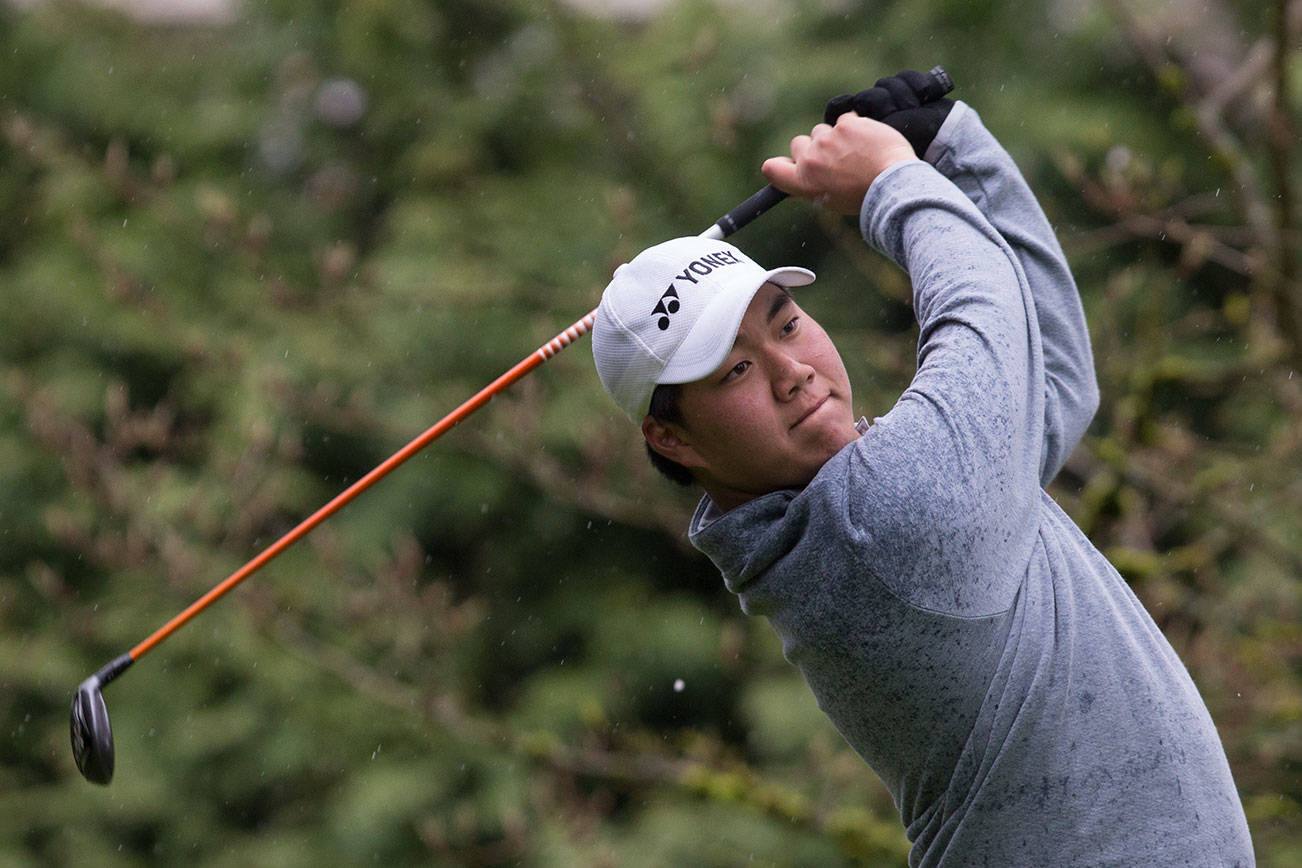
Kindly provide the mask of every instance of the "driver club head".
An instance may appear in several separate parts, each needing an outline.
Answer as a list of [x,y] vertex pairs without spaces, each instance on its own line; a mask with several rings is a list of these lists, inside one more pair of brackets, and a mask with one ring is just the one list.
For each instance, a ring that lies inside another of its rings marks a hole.
[[108,713],[102,695],[99,676],[95,675],[88,678],[80,684],[73,699],[71,709],[71,739],[75,762],[79,770],[87,780],[97,784],[106,785],[111,781],[114,771],[115,754],[113,737]]

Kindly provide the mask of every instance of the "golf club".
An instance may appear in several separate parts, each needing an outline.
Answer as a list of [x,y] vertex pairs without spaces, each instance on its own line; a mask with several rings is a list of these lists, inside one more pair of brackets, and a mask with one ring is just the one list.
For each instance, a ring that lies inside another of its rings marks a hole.
[[[597,312],[593,310],[521,361],[358,480],[130,650],[109,662],[79,685],[72,700],[70,724],[72,749],[77,767],[87,780],[102,785],[110,783],[115,769],[114,740],[102,690],[131,665],[245,579],[253,574],[389,473],[475,412],[499,393],[590,331]],[[787,197],[769,184],[734,208],[701,234],[702,238],[725,239]],[[931,81],[925,95],[929,100],[941,97],[953,87],[946,72],[937,66],[929,72]]]
[[596,316],[595,309],[525,358],[357,481],[126,653],[114,659],[80,684],[73,699],[71,711],[71,740],[76,763],[83,776],[94,783],[107,784],[112,778],[115,761],[114,743],[107,711],[101,690],[131,665],[214,602],[292,545],[363,492],[491,400],[497,394],[555,355],[589,330]]

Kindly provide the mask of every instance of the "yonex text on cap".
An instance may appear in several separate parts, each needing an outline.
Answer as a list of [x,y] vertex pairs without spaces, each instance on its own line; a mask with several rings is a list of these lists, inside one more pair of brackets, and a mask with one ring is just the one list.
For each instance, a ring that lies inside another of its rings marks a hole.
[[668,241],[649,248],[617,269],[603,294],[593,328],[592,345],[598,375],[606,391],[633,421],[639,424],[648,410],[654,386],[663,383],[685,383],[700,379],[715,370],[730,352],[743,316],[756,291],[767,281],[789,288],[813,282],[814,273],[795,266],[766,271],[735,247],[722,241],[692,236]]

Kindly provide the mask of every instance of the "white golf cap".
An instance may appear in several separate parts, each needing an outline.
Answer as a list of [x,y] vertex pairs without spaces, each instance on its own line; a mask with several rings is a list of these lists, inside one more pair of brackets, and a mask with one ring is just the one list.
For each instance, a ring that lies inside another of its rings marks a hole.
[[616,270],[602,297],[592,332],[592,347],[598,375],[606,391],[635,423],[640,423],[648,410],[651,396],[657,384],[691,382],[707,376],[719,366],[731,350],[742,319],[756,291],[767,281],[789,288],[811,283],[816,275],[799,266],[765,270],[730,243],[692,236],[675,239],[650,247]]

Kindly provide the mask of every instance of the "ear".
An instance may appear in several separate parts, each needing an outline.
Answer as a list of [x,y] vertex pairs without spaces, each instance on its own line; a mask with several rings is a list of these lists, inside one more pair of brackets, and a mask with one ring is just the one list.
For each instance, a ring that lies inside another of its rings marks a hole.
[[689,468],[701,467],[704,463],[686,438],[686,431],[679,425],[662,423],[648,414],[644,418],[642,424],[642,432],[646,441],[655,452],[677,463]]

